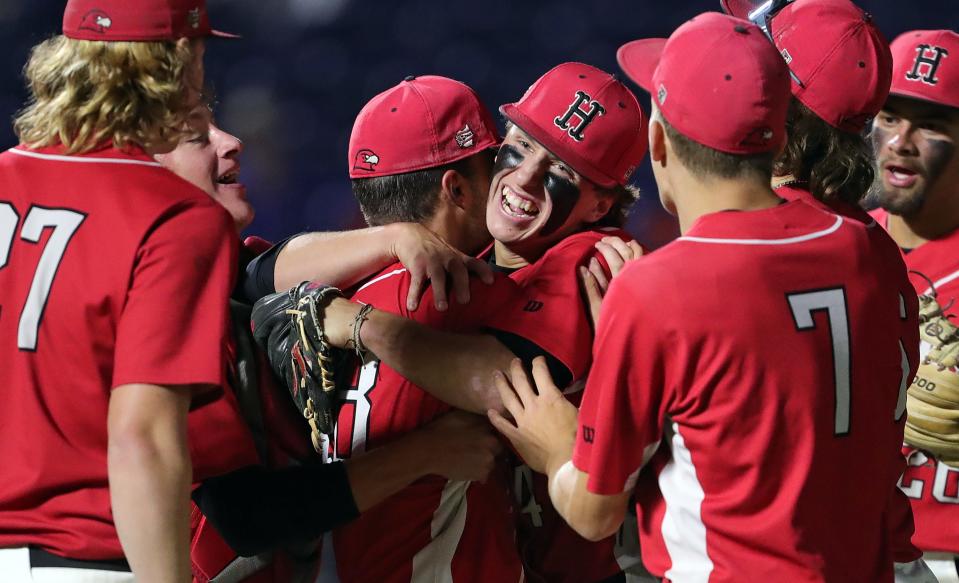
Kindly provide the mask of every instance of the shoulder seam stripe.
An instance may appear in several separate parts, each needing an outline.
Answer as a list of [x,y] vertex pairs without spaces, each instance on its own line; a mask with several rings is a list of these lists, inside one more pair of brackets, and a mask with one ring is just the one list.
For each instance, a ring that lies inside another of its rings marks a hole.
[[826,229],[805,235],[795,237],[780,239],[733,239],[698,237],[681,237],[676,240],[701,243],[720,244],[743,245],[784,245],[804,242],[823,237],[829,235],[838,230],[844,220],[841,216],[837,216],[835,223]]
[[44,154],[34,152],[30,152],[14,148],[10,148],[7,152],[27,157],[51,161],[82,163],[96,163],[115,164],[138,165],[153,167],[162,167],[161,163],[141,160],[129,159],[99,158]]
[[377,277],[369,281],[357,289],[357,293],[363,290],[373,284],[388,278],[402,273],[407,271],[406,268],[402,268],[390,272]]
[[946,284],[951,282],[959,277],[959,269],[942,278],[934,282],[932,287],[928,287],[921,295],[927,295],[931,293],[934,288],[939,288]]

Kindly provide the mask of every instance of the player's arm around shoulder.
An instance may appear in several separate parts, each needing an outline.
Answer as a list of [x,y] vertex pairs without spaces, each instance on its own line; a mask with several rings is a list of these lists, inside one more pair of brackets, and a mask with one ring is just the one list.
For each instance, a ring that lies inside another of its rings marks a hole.
[[407,301],[410,310],[415,310],[427,285],[432,284],[435,306],[441,311],[446,309],[450,302],[447,290],[447,275],[451,281],[454,300],[466,304],[470,299],[469,273],[475,274],[489,284],[493,271],[485,262],[462,253],[427,228],[417,223],[396,223],[385,226],[331,233],[306,233],[289,240],[276,257],[273,278],[276,291],[286,290],[304,281],[319,281],[342,288],[350,287],[396,261],[400,262],[409,271],[411,278]]
[[[463,332],[462,322],[458,322],[453,332],[438,329],[403,316],[376,309],[360,317],[361,305],[341,298],[333,299],[324,311],[323,327],[330,344],[339,347],[352,347],[355,326],[360,326],[357,335],[363,347],[400,374],[435,397],[454,407],[476,413],[485,413],[487,409],[501,407],[492,378],[493,371],[506,369],[514,354],[493,336],[479,333],[485,314],[497,309],[500,301],[513,302],[513,294],[520,293],[518,286],[507,278],[500,277],[488,288],[483,289],[482,300],[459,306],[451,316],[441,316],[448,321],[452,318],[459,318],[475,324],[473,333]],[[442,314],[432,312],[434,306],[420,306],[419,310],[427,310],[438,318]],[[434,324],[437,318],[430,317]]]

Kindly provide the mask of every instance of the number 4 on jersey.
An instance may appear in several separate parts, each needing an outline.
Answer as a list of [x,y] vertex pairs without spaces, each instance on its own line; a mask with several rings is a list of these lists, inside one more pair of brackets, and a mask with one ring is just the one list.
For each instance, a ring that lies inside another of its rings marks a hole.
[[542,506],[536,501],[533,479],[532,469],[524,463],[515,467],[514,474],[515,479],[514,488],[514,494],[521,513],[528,514],[531,522],[534,527],[543,527],[542,512]]
[[[67,246],[76,231],[85,218],[84,214],[69,209],[53,209],[36,206],[31,206],[20,230],[20,239],[35,244],[39,242],[44,229],[53,227],[53,231],[42,253],[34,274],[28,295],[20,313],[17,341],[18,348],[22,350],[35,351],[37,346],[38,329],[54,279]],[[13,206],[5,202],[0,202],[0,271],[6,266],[9,260],[19,217]]]

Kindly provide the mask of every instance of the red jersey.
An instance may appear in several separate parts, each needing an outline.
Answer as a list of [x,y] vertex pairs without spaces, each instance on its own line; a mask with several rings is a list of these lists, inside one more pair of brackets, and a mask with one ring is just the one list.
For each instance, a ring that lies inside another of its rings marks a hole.
[[107,472],[107,411],[112,387],[133,383],[168,385],[223,385],[228,318],[227,305],[235,269],[237,242],[229,215],[203,192],[163,168],[140,150],[129,153],[106,149],[84,155],[62,156],[59,149],[17,149],[0,154],[0,365],[0,386],[4,392],[0,421],[6,438],[0,441],[0,459],[4,460],[4,478],[0,483],[0,546],[36,545],[74,559],[112,559],[124,556],[112,521]]
[[[818,199],[806,188],[800,188],[797,184],[789,183],[774,188],[775,193],[780,197],[788,201],[801,200],[809,205],[824,211],[837,214],[849,218],[854,219],[866,225],[871,225],[875,222],[866,211],[859,207],[851,206],[841,201],[835,200],[828,204]],[[883,233],[883,237],[891,241],[887,234]]]
[[683,237],[626,268],[608,291],[594,346],[595,361],[583,398],[573,464],[588,475],[588,490],[608,496],[632,490],[638,473],[665,439],[671,454],[657,475],[663,507],[649,509],[646,515],[663,514],[660,521],[641,520],[643,527],[659,524],[657,537],[642,531],[644,561],[651,572],[672,581],[891,581],[895,543],[888,524],[903,463],[899,449],[904,425],[905,389],[915,370],[901,339],[889,334],[917,312],[905,283],[890,289],[894,274],[871,249],[868,227],[797,201],[754,212],[718,212],[701,217]]
[[[900,483],[900,487],[910,499],[916,524],[916,531],[912,541],[923,550],[955,553],[959,555],[959,469],[938,463],[933,457],[913,448],[903,446],[903,452],[907,457],[907,466]],[[946,306],[959,301],[959,229],[907,252],[903,256],[908,269],[916,273],[909,273],[910,279],[917,294],[928,294],[932,290],[928,279],[932,281],[941,306]],[[887,224],[888,215],[882,208],[870,213],[884,228]],[[923,341],[920,350],[924,357],[930,346]]]
[[[573,385],[567,389],[567,397],[575,404],[579,404],[584,379],[590,367],[593,330],[582,293],[578,268],[589,264],[590,259],[597,258],[608,271],[605,260],[594,245],[605,236],[618,236],[627,241],[633,238],[620,229],[606,228],[589,230],[571,235],[554,245],[537,261],[512,273],[510,277],[524,288],[532,299],[529,304],[502,308],[491,324],[493,328],[509,331],[531,341],[564,364],[572,374]],[[515,459],[512,487],[519,516],[518,531],[520,549],[529,581],[556,583],[591,583],[609,578],[639,560],[635,550],[617,544],[617,535],[596,543],[586,540],[569,527],[551,504],[546,477],[533,471],[520,460]]]
[[[512,513],[504,476],[493,475],[484,483],[453,481],[437,476],[424,477],[394,496],[363,513],[357,520],[332,532],[338,576],[343,583],[363,582],[476,581],[521,581],[522,569],[515,546]],[[335,458],[349,458],[385,444],[431,421],[451,408],[410,382],[384,363],[374,360],[359,368],[352,390],[348,391],[338,417],[333,445]],[[503,276],[489,287],[474,279],[469,304],[450,303],[448,312],[435,311],[431,290],[426,293],[416,311],[410,313],[405,304],[411,276],[397,263],[361,286],[352,299],[441,330],[462,333],[478,333],[501,306],[526,303],[517,285]]]

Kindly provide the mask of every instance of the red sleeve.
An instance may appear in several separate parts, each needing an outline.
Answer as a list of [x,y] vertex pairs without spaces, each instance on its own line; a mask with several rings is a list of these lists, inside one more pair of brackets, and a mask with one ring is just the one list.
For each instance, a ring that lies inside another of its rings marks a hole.
[[605,235],[621,233],[616,231],[580,233],[554,247],[517,279],[528,297],[525,302],[502,306],[487,325],[493,329],[514,334],[532,342],[557,359],[571,372],[574,381],[584,378],[589,369],[593,333],[588,310],[582,295],[578,267],[587,266],[593,257],[599,259],[606,273],[610,273],[605,261],[594,245]]
[[663,333],[657,325],[663,306],[647,294],[649,285],[635,277],[637,266],[630,266],[611,285],[598,326],[594,352],[594,365],[587,380],[580,412],[573,462],[576,468],[588,474],[587,489],[596,494],[615,495],[632,489],[639,471],[660,443],[668,399],[663,358],[668,355]]
[[525,305],[527,301],[526,294],[515,281],[499,273],[494,274],[494,283],[487,285],[477,277],[470,277],[470,303],[461,304],[453,298],[451,289],[447,312],[436,311],[432,285],[425,292],[416,311],[411,312],[405,308],[405,300],[410,278],[408,271],[404,276],[404,283],[400,288],[402,298],[400,304],[403,308],[402,315],[421,323],[443,330],[454,331],[477,332],[488,327],[487,323],[498,317],[498,313],[509,306]]
[[202,384],[222,385],[224,381],[228,327],[228,301],[234,279],[239,245],[228,214],[220,207],[211,202],[181,209],[158,222],[140,246],[125,303],[117,326],[113,386],[135,383],[166,385]]

